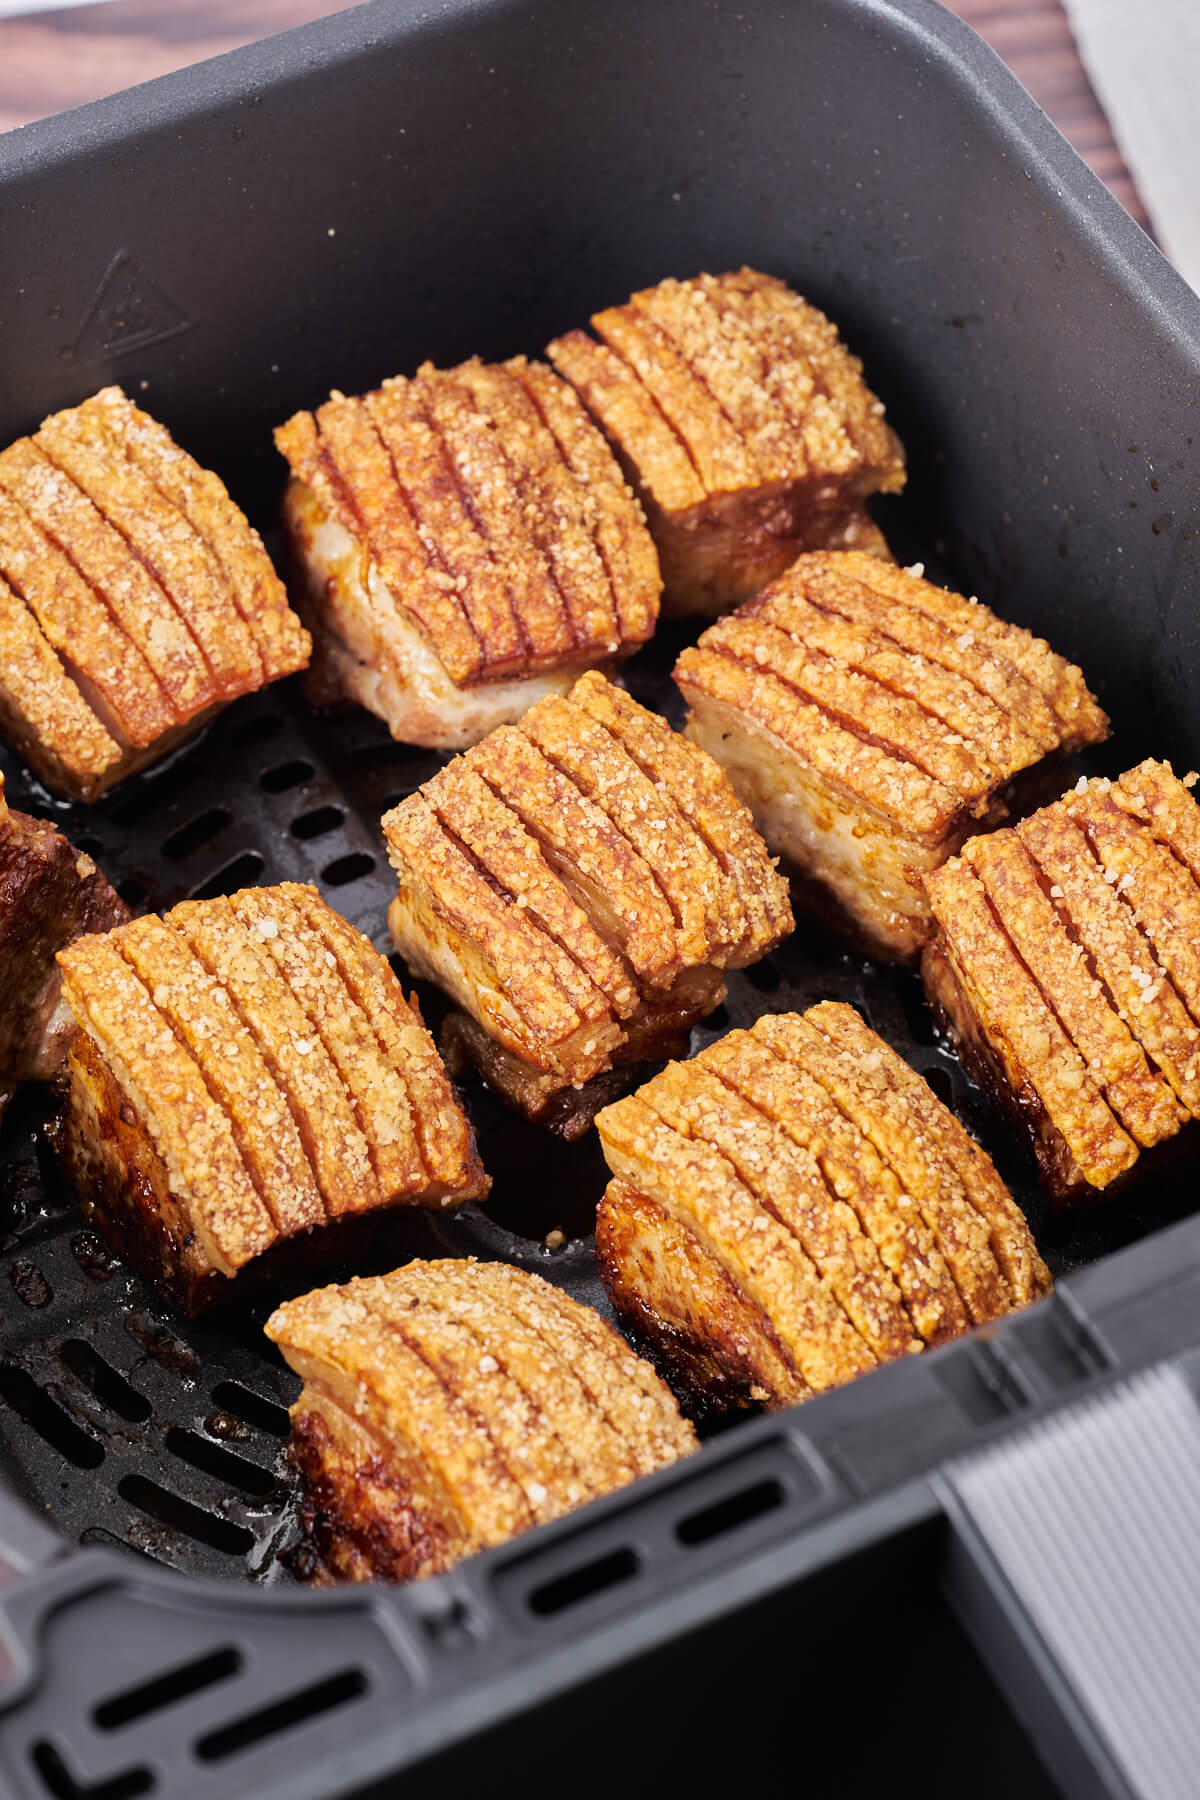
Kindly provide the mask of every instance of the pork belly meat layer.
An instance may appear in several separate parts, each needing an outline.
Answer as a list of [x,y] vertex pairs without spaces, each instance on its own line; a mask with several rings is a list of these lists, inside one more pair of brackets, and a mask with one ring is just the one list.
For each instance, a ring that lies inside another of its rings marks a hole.
[[979,831],[987,831],[1062,789],[1064,756],[1107,735],[1108,723],[1077,671],[1030,634],[995,618],[986,608],[860,553],[824,552],[804,555],[770,587],[709,629],[678,660],[674,677],[690,707],[686,733],[722,764],[771,849],[785,856],[796,873],[798,898],[873,954],[906,961],[916,957],[933,928],[923,879]]
[[966,842],[961,854],[928,880],[936,930],[923,961],[926,986],[977,1079],[1031,1140],[1043,1179],[1055,1201],[1065,1203],[1129,1178],[1143,1152],[1167,1143],[1196,1113],[1200,1098],[1200,855],[1200,809],[1167,764],[1147,762],[1117,779],[1087,781],[1011,829]]
[[62,1159],[82,1204],[125,1257],[192,1312],[225,1295],[242,1270],[263,1277],[346,1249],[359,1222],[387,1207],[451,1205],[486,1194],[488,1186],[469,1127],[432,1042],[383,958],[305,886],[286,884],[178,907],[83,939],[59,952],[64,998],[79,1029],[68,1060],[69,1090]]
[[441,984],[461,1009],[448,1024],[449,1042],[521,1111],[569,1137],[585,1129],[596,1106],[614,1097],[614,1074],[641,1059],[682,1051],[689,1027],[723,998],[722,970],[758,960],[792,928],[787,891],[733,788],[715,762],[593,670],[564,697],[550,697],[446,767],[384,818],[383,827],[400,886],[388,916],[394,940],[414,971]]
[[320,702],[349,697],[379,714],[398,740],[460,750],[553,692],[565,692],[586,667],[613,665],[653,635],[661,585],[656,554],[636,502],[607,446],[571,389],[548,368],[518,357],[500,366],[471,360],[448,372],[424,365],[411,380],[397,377],[361,399],[336,394],[313,414],[299,413],[277,431],[275,440],[293,471],[284,509],[299,602],[317,641],[311,691]]
[[316,1582],[376,1579],[407,1580],[445,1571],[476,1550],[495,1545],[692,1453],[697,1439],[663,1383],[596,1314],[534,1275],[505,1265],[447,1260],[411,1263],[393,1273],[316,1290],[279,1307],[264,1329],[306,1384],[292,1409],[292,1453],[302,1475],[303,1571]]
[[671,1064],[634,1094],[601,1111],[595,1123],[613,1177],[597,1212],[597,1248],[604,1285],[622,1321],[651,1351],[689,1409],[718,1412],[756,1402],[782,1406],[1020,1308],[1048,1292],[1050,1281],[1023,1216],[985,1155],[922,1080],[846,1005],[824,1002],[803,1015],[766,1016],[749,1031],[733,1031],[687,1062]]
[[775,279],[745,268],[736,273],[666,281],[592,317],[598,341],[576,329],[549,345],[547,354],[609,436],[645,507],[663,571],[665,611],[716,616],[761,589],[805,550],[834,547],[889,558],[887,544],[864,508],[867,495],[901,490],[905,476],[903,451],[862,377],[861,363],[845,349],[830,319]]
[[306,665],[312,647],[258,538],[216,475],[196,464],[158,423],[111,386],[80,405],[46,419],[38,431],[0,451],[0,725],[42,777],[59,792],[87,800],[163,754],[228,701]]
[[121,926],[129,917],[129,910],[90,857],[78,851],[50,824],[8,807],[0,774],[0,994],[0,1089],[10,1094],[24,1081],[48,1081],[61,1071],[76,1025],[62,998],[57,952],[81,936]]

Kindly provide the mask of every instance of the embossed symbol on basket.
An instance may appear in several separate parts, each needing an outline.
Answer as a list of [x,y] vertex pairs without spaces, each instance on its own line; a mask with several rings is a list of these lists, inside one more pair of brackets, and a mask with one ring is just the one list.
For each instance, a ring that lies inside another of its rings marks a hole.
[[74,343],[63,350],[63,359],[76,369],[127,355],[191,330],[194,323],[147,273],[133,253],[120,250],[112,260],[95,293]]

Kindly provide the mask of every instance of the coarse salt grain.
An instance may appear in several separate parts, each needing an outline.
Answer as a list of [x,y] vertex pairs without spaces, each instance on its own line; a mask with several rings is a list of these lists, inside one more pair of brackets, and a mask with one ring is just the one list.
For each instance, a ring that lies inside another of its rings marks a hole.
[[1052,884],[1049,889],[1050,898],[1059,899],[1063,897],[1063,890],[1061,886],[1057,884]]
[[499,1367],[497,1360],[489,1354],[486,1354],[479,1359],[478,1366],[479,1372],[483,1374],[489,1374],[497,1372]]
[[532,1481],[527,1484],[526,1492],[529,1499],[534,1505],[542,1505],[548,1499],[548,1491],[542,1483]]
[[298,1038],[294,1042],[294,1046],[298,1055],[302,1056],[306,1056],[312,1052],[313,1046],[311,1040]]
[[272,939],[279,936],[279,927],[276,919],[265,917],[259,919],[256,923],[256,927],[260,935],[266,939]]

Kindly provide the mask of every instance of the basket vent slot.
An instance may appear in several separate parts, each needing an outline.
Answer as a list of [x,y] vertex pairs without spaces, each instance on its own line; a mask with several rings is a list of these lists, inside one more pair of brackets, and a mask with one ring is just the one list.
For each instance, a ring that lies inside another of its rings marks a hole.
[[368,1686],[366,1676],[359,1669],[350,1669],[305,1688],[201,1737],[195,1745],[195,1754],[202,1762],[218,1762],[253,1747],[268,1738],[309,1723],[315,1718],[342,1707],[364,1695]]
[[117,1370],[89,1344],[80,1338],[65,1340],[60,1349],[60,1356],[65,1365],[105,1407],[130,1423],[142,1423],[151,1416],[152,1407],[149,1401]]
[[554,1616],[638,1575],[641,1565],[639,1557],[632,1548],[624,1547],[594,1559],[533,1589],[528,1596],[529,1609],[539,1617]]
[[372,872],[375,866],[375,858],[366,852],[354,852],[333,860],[321,872],[321,879],[327,886],[336,887],[345,886],[364,877]]
[[212,841],[232,823],[233,814],[226,807],[214,806],[206,809],[169,836],[162,844],[162,854],[171,861],[184,860]]
[[278,1402],[256,1392],[235,1381],[222,1381],[212,1389],[212,1399],[215,1405],[248,1425],[285,1440],[291,1431],[288,1410]]
[[264,770],[259,779],[259,785],[266,793],[277,794],[285,792],[310,780],[314,773],[314,765],[302,758],[293,758]]
[[781,1507],[788,1497],[783,1486],[777,1479],[769,1477],[684,1517],[675,1525],[675,1534],[679,1542],[689,1547],[705,1544]]
[[24,1370],[12,1364],[0,1365],[0,1397],[47,1443],[61,1456],[80,1469],[96,1469],[104,1460],[104,1448],[91,1434],[81,1429],[58,1403]]
[[215,898],[235,892],[241,888],[255,884],[265,865],[265,858],[257,851],[245,851],[223,866],[192,891],[191,898],[199,900]]
[[164,1443],[168,1452],[187,1464],[231,1486],[257,1497],[267,1497],[274,1492],[277,1484],[273,1474],[259,1465],[186,1428],[172,1427],[165,1433]]
[[156,1785],[154,1771],[143,1765],[135,1766],[98,1782],[81,1783],[75,1779],[57,1748],[47,1740],[39,1740],[32,1748],[32,1761],[46,1792],[56,1800],[132,1800],[153,1790]]
[[344,809],[334,805],[325,805],[302,814],[293,820],[290,826],[291,834],[301,841],[310,841],[327,834],[341,826],[345,816]]
[[151,1680],[126,1689],[95,1706],[92,1716],[97,1727],[106,1731],[115,1730],[239,1674],[243,1666],[242,1655],[234,1647],[227,1647],[180,1665]]
[[130,1504],[158,1523],[229,1555],[242,1556],[253,1546],[253,1535],[246,1527],[212,1513],[140,1474],[130,1472],[118,1484],[118,1493]]

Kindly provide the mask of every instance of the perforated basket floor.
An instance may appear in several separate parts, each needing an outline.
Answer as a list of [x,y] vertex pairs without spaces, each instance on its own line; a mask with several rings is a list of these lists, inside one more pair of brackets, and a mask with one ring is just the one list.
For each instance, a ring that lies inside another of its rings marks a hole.
[[[121,1546],[198,1575],[276,1582],[293,1579],[282,1556],[293,1539],[294,1481],[284,1454],[288,1407],[299,1386],[260,1332],[270,1301],[231,1306],[202,1325],[186,1325],[116,1262],[82,1220],[56,1176],[42,1100],[27,1093],[6,1119],[0,1150],[0,1265],[8,1291],[0,1306],[0,1442],[7,1481],[73,1541]],[[314,716],[291,683],[234,705],[196,742],[91,808],[63,805],[35,787],[7,752],[3,760],[11,803],[51,817],[100,863],[128,901],[140,910],[284,879],[315,880],[330,903],[385,949],[385,913],[393,888],[378,829],[380,813],[430,775],[440,758],[393,743],[377,720],[361,712]],[[697,1044],[768,1011],[792,1010],[829,996],[849,1001],[924,1074],[989,1148],[1028,1212],[1056,1275],[1191,1209],[1187,1181],[1159,1182],[1152,1200],[1100,1209],[1063,1228],[1047,1220],[1026,1159],[1010,1142],[935,1035],[916,979],[845,954],[831,939],[804,924],[774,956],[729,980],[729,999],[697,1034]],[[487,1207],[410,1223],[412,1253],[502,1256],[535,1269],[603,1309],[589,1230],[606,1175],[594,1135],[569,1148],[511,1117],[480,1085],[466,1092],[495,1189]],[[676,701],[667,674],[682,638],[667,632],[626,671],[635,695],[672,713]],[[437,994],[421,990],[427,1018],[440,1016]],[[544,1239],[557,1230],[566,1242],[552,1251]]]

